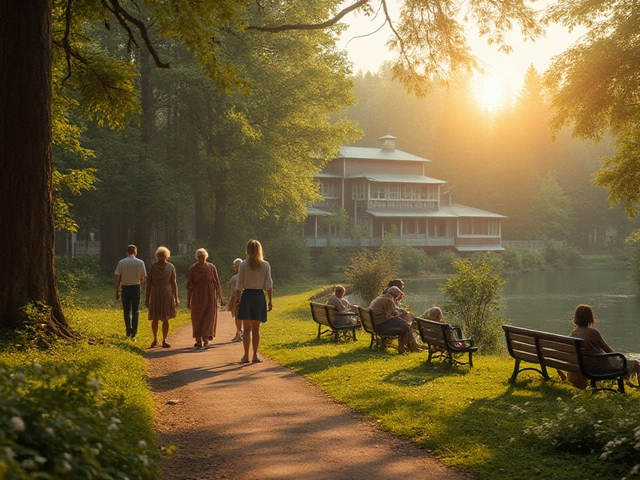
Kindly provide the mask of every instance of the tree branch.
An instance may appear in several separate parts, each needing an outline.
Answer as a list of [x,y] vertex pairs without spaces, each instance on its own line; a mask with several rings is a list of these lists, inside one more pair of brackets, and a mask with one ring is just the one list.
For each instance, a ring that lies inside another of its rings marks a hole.
[[127,22],[133,24],[139,32],[144,42],[146,48],[154,60],[155,63],[158,68],[169,68],[169,64],[161,61],[158,54],[149,37],[146,25],[140,20],[134,17],[130,14],[120,5],[119,0],[102,0],[102,4],[115,15],[122,27],[128,32],[129,38],[137,47],[138,45],[132,31]]
[[299,30],[320,30],[334,25],[347,14],[355,10],[368,3],[371,0],[358,0],[357,2],[347,7],[339,12],[332,18],[324,22],[316,24],[286,24],[273,27],[263,26],[255,26],[249,25],[246,30],[252,30],[271,33],[279,33],[284,31]]

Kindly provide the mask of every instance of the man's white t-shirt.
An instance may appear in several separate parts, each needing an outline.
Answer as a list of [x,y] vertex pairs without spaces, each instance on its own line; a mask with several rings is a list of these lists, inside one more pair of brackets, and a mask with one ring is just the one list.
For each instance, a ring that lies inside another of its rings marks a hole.
[[114,274],[121,276],[121,285],[123,286],[140,285],[141,281],[140,282],[141,277],[146,277],[146,270],[144,262],[134,256],[127,256],[127,257],[119,261]]

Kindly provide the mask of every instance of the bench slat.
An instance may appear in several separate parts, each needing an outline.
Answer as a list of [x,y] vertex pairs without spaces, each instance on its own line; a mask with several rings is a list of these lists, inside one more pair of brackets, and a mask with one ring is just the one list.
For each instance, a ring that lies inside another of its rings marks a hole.
[[578,359],[575,348],[573,352],[566,352],[554,349],[548,348],[541,348],[540,352],[541,356],[546,362],[550,359],[555,359],[578,366]]
[[567,342],[559,342],[554,340],[540,339],[539,341],[540,347],[547,348],[559,351],[576,354],[576,342],[565,343]]
[[554,368],[565,371],[580,374],[581,372],[580,368],[576,363],[566,362],[551,358],[545,359],[545,365],[550,368]]

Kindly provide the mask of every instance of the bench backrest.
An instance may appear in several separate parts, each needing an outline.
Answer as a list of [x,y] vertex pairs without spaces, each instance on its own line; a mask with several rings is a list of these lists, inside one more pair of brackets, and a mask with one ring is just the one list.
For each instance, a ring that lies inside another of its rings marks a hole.
[[376,331],[375,333],[373,318],[373,314],[370,309],[362,307],[358,307],[359,311],[359,314],[362,326],[365,331],[370,334],[375,335]]
[[333,306],[314,302],[310,302],[310,308],[312,317],[315,322],[319,324],[331,327],[331,325],[328,319],[329,315],[329,308],[333,309]]
[[446,348],[445,329],[450,329],[451,327],[449,324],[432,320],[416,317],[415,321],[416,321],[421,339],[423,343],[433,346],[438,346]]
[[501,326],[505,332],[508,351],[512,357],[534,363],[540,363],[548,367],[575,373],[581,373],[582,359],[581,351],[584,342],[582,339],[507,325]]

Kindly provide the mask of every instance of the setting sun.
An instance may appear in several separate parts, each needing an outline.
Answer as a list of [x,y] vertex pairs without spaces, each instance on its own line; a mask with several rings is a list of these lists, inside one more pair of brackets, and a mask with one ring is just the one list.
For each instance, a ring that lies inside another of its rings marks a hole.
[[484,76],[474,80],[474,96],[482,108],[491,112],[495,112],[498,108],[504,104],[506,100],[506,96],[505,85],[498,79]]

